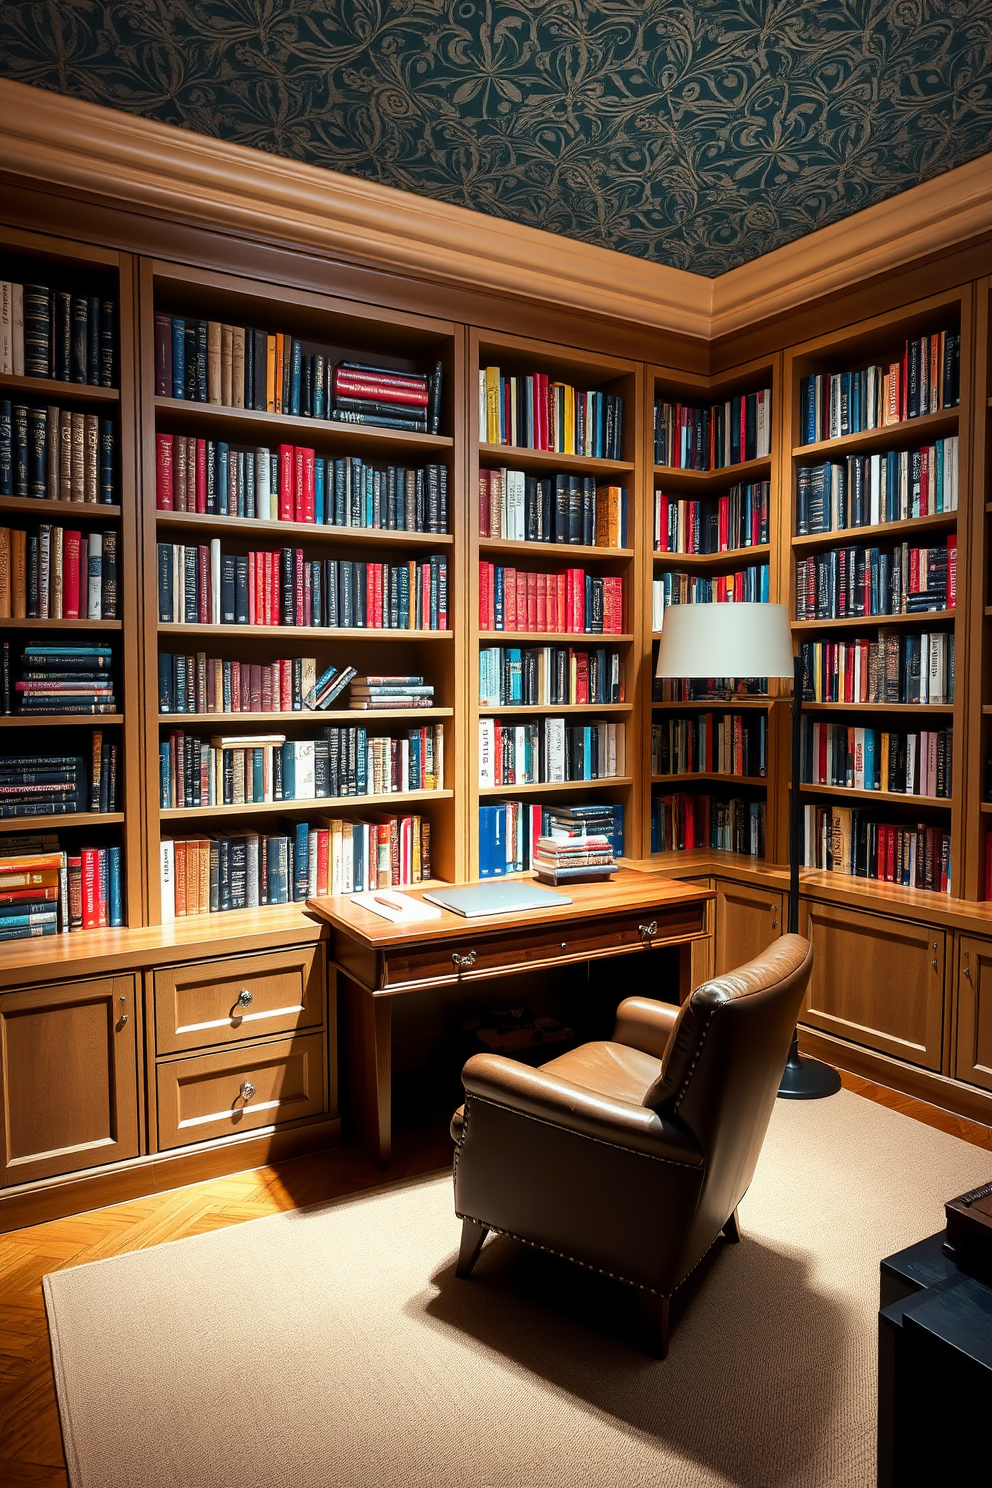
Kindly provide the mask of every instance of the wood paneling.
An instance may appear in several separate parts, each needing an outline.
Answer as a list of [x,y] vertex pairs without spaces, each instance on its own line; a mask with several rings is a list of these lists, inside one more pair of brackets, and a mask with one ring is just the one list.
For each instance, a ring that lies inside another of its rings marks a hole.
[[2,1183],[17,1184],[138,1155],[137,1079],[134,976],[120,976],[4,993],[0,998],[0,1030],[3,1084]]
[[325,1110],[326,1085],[324,1040],[319,1032],[244,1048],[237,1048],[158,1064],[156,1071],[159,1148],[163,1150],[222,1135],[317,1115]]
[[765,950],[785,929],[783,912],[784,896],[781,892],[716,879],[715,938],[715,975],[719,976],[750,960]]
[[961,936],[958,949],[957,984],[957,1034],[953,1074],[959,1079],[992,1091],[992,941]]
[[300,1030],[323,1023],[323,951],[317,947],[292,947],[270,954],[201,961],[163,968],[153,973],[157,1053],[161,1055],[239,1042],[263,1036]]
[[813,970],[803,1022],[832,1034],[934,1070],[940,1069],[943,1014],[945,936],[943,932],[894,918],[854,913],[804,900],[799,917],[814,948]]

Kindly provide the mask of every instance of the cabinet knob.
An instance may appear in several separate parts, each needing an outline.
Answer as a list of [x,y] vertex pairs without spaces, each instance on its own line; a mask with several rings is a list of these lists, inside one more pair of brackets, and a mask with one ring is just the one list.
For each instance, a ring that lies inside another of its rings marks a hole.
[[658,924],[656,918],[644,924],[638,926],[639,933],[646,938],[651,939],[657,934],[658,928]]
[[253,993],[247,988],[242,988],[239,993],[237,999],[237,1005],[245,1007],[251,1004],[253,1000]]
[[245,1081],[242,1085],[241,1090],[241,1095],[246,1103],[252,1099],[256,1092],[253,1084],[249,1081]]
[[963,973],[965,978],[970,980],[971,976],[969,962],[969,953],[966,949],[963,953],[964,962]]
[[469,968],[475,964],[477,957],[477,951],[474,949],[464,954],[453,952],[451,957],[453,964],[456,968]]
[[124,1009],[126,1006],[126,997],[122,994],[120,997],[121,1009],[118,1021],[116,1026],[118,1030],[122,1029],[128,1022],[128,1014]]

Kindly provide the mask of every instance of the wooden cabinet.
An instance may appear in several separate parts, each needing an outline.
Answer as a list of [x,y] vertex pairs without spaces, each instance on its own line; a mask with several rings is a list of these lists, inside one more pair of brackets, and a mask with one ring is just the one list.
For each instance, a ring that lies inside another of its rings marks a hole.
[[784,932],[784,896],[780,891],[762,889],[718,879],[716,883],[715,938],[715,975],[719,976],[757,956]]
[[134,976],[126,975],[5,992],[0,997],[0,1066],[3,1075],[2,1128],[3,1185],[21,1184],[137,1156],[139,1151]]
[[959,1079],[992,1091],[992,940],[962,937],[959,944],[957,991],[957,1030],[954,1075]]
[[285,947],[268,954],[241,956],[165,967],[153,972],[156,1046],[159,1056],[319,1026],[323,1023],[323,952],[318,946]]
[[804,900],[799,920],[814,948],[813,969],[803,1022],[810,1026],[932,1070],[940,1070],[943,1011],[945,932],[904,920],[861,913]]

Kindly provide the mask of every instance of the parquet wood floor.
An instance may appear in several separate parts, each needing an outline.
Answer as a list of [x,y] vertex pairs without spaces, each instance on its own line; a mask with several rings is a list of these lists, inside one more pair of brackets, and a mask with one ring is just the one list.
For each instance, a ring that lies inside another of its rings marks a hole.
[[[449,1166],[452,1142],[444,1129],[400,1136],[395,1163],[386,1174],[377,1172],[357,1148],[350,1146],[90,1212],[0,1236],[0,1483],[5,1488],[67,1488],[41,1290],[42,1277],[53,1270],[156,1245],[327,1199],[368,1190],[390,1182]],[[992,1151],[992,1130],[845,1073],[845,1088]]]

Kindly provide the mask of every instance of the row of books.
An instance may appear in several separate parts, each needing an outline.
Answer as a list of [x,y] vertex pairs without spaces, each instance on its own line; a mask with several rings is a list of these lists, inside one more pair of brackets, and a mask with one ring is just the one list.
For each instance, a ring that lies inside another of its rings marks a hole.
[[434,688],[420,676],[359,676],[353,667],[330,667],[318,675],[316,657],[283,658],[269,663],[249,663],[209,657],[203,654],[159,653],[159,712],[163,714],[255,714],[325,711],[349,689],[348,704],[352,709],[403,708],[426,708],[434,705]]
[[958,510],[958,435],[915,450],[869,455],[850,455],[845,460],[797,469],[797,534],[802,536],[954,511]]
[[479,469],[479,536],[514,541],[529,541],[620,548],[627,546],[627,489],[614,485],[597,485],[596,477],[564,472],[546,477],[534,477],[521,470],[505,469]]
[[952,755],[952,728],[914,732],[889,731],[816,721],[808,717],[803,720],[801,776],[803,783],[825,785],[867,791],[888,791],[948,799],[951,793]]
[[727,494],[713,499],[693,500],[655,490],[654,551],[690,554],[711,554],[768,543],[770,484],[766,481],[733,485]]
[[431,879],[431,835],[429,819],[418,815],[377,815],[371,820],[319,816],[312,822],[287,821],[275,832],[260,832],[247,825],[190,837],[164,837],[160,844],[160,879],[163,922],[198,915],[302,901],[323,894],[360,892],[387,887],[407,887]]
[[658,399],[654,403],[654,464],[680,469],[713,470],[750,460],[769,457],[771,445],[771,388],[738,395],[719,403],[700,407]]
[[77,647],[26,645],[21,652],[19,678],[12,677],[11,643],[4,641],[2,649],[2,706],[0,712],[37,715],[112,714],[117,709],[113,676],[113,653],[109,646]]
[[29,530],[0,527],[0,618],[81,619],[113,619],[118,617],[118,530],[87,533],[53,524],[41,524]]
[[479,417],[480,439],[484,442],[603,459],[622,459],[623,397],[598,391],[582,391],[542,373],[523,375],[503,374],[498,367],[492,366],[479,370]]
[[484,788],[520,784],[594,780],[621,777],[625,774],[625,729],[622,723],[599,721],[571,724],[563,717],[551,717],[521,724],[510,724],[496,718],[484,717],[479,720],[479,787]]
[[119,927],[123,922],[122,848],[118,845],[63,849],[56,834],[35,834],[6,839],[0,846],[0,940],[17,940],[94,928]]
[[701,701],[728,702],[735,698],[762,697],[768,695],[767,678],[656,678],[652,679],[652,702],[668,704]]
[[804,641],[801,648],[804,665],[804,698],[811,702],[950,704],[954,702],[954,665],[955,637],[952,631],[905,634],[881,627],[876,640],[861,638],[851,641]]
[[711,578],[675,570],[670,571],[652,580],[652,628],[656,633],[663,629],[665,608],[675,604],[721,602],[767,602],[769,598],[769,564],[760,564]]
[[877,364],[855,371],[804,376],[800,383],[800,410],[801,442],[806,444],[882,427],[956,406],[960,397],[960,333],[949,330],[907,340],[901,358],[892,360],[887,366]]
[[10,754],[0,757],[0,819],[75,814],[81,812],[112,812],[117,811],[118,745],[108,740],[100,730],[93,730],[88,755],[64,753],[21,755]]
[[719,713],[701,712],[691,717],[671,717],[651,727],[651,774],[658,775],[693,773],[722,773],[748,777],[764,777],[767,772],[767,718],[765,712],[741,713]]
[[832,549],[796,561],[796,615],[797,621],[862,616],[941,612],[956,607],[957,542],[954,538],[932,547],[916,547],[904,542],[887,549],[854,546]]
[[588,650],[547,646],[538,648],[497,647],[481,649],[479,657],[479,701],[482,706],[520,705],[525,706],[551,706],[619,703],[624,701],[624,668],[619,652],[602,648]]
[[270,803],[444,789],[444,726],[437,724],[408,731],[401,737],[369,737],[364,728],[327,729],[318,739],[288,740],[281,734],[212,736],[209,742],[174,729],[159,744],[160,807],[164,809]]
[[308,560],[301,549],[286,548],[242,554],[222,553],[219,538],[198,546],[158,543],[159,619],[161,623],[326,627],[370,629],[447,630],[447,559],[443,554],[397,563],[370,563],[331,559]]
[[679,792],[665,795],[653,794],[651,800],[651,853],[699,848],[719,849],[756,857],[765,856],[766,802],[739,797],[725,799],[714,794]]
[[286,444],[244,448],[211,439],[163,433],[156,434],[156,509],[248,519],[305,523],[353,528],[446,533],[448,529],[448,469],[443,465],[377,467],[357,456],[336,458],[319,456],[313,448]]
[[155,320],[155,374],[157,395],[212,405],[437,433],[439,429],[443,371],[439,361],[430,374],[402,371],[378,365],[345,361],[335,365],[330,349],[285,333],[271,334],[261,330],[156,313]]
[[115,384],[116,305],[112,299],[99,294],[76,294],[37,283],[23,284],[5,280],[0,281],[0,373],[112,388]]
[[543,633],[618,634],[623,632],[624,578],[617,576],[595,576],[578,567],[551,573],[536,573],[481,561],[479,567],[479,626],[482,631],[510,631]]
[[511,873],[528,871],[535,867],[539,843],[542,839],[575,843],[591,837],[605,839],[614,857],[622,856],[624,848],[624,808],[622,803],[586,802],[572,806],[550,805],[524,800],[501,800],[479,806],[479,860],[480,878],[500,877]]
[[950,893],[950,833],[944,828],[921,823],[913,826],[880,823],[871,809],[829,806],[805,806],[803,820],[803,866],[916,888]]
[[96,414],[77,412],[56,406],[35,406],[4,399],[0,401],[0,496],[67,501],[95,504],[114,504],[116,488],[116,430],[114,421]]

